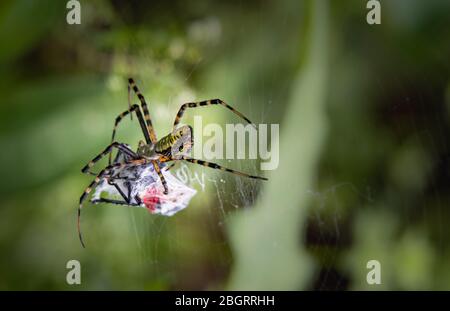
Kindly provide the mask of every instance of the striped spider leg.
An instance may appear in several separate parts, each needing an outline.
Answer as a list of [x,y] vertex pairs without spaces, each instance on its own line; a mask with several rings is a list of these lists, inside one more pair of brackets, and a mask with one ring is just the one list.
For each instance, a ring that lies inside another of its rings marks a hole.
[[[154,130],[146,102],[144,97],[136,85],[133,79],[129,77],[128,84],[128,94],[130,94],[131,90],[132,89],[140,100],[142,109],[144,114],[144,118],[146,123],[148,133],[149,133],[151,141],[154,145],[157,141],[156,135]],[[147,143],[151,143],[148,140]]]
[[[212,99],[203,101],[186,103],[181,106],[176,116],[173,126],[173,131],[175,131],[181,120],[184,115],[185,110],[189,108],[195,108],[213,105],[219,105],[223,106],[256,128],[256,125],[252,122],[240,112],[220,99]],[[251,175],[230,169],[226,168],[214,163],[208,162],[201,160],[194,159],[186,156],[182,156],[178,159],[170,158],[172,159],[168,161],[175,160],[183,160],[192,163],[197,164],[215,169],[218,169],[238,175],[250,178],[256,179],[267,180],[267,178],[256,176]],[[167,170],[171,169],[177,163],[175,162],[165,169]]]
[[[113,147],[120,148],[128,149],[127,152],[133,153],[133,159],[124,162],[116,163],[109,165],[100,172],[84,191],[81,196],[79,202],[77,224],[78,232],[80,241],[83,247],[85,247],[82,237],[80,225],[81,211],[83,203],[89,194],[100,182],[104,177],[109,183],[112,178],[111,174],[114,168],[124,169],[125,168],[145,164],[149,161],[143,158],[135,158],[138,156],[134,154],[134,152],[127,148],[125,144],[114,143],[109,145],[106,149],[92,160],[84,167],[83,166],[82,172],[87,173],[92,166],[102,158],[108,154],[112,151]],[[124,198],[126,202],[128,200],[125,195],[119,191]]]
[[108,154],[111,156],[113,149],[114,148],[118,149],[119,152],[121,152],[126,155],[132,159],[136,159],[140,157],[126,145],[121,143],[116,142],[112,142],[110,145],[105,148],[105,150],[98,155],[81,169],[82,173],[94,175],[95,176],[99,174],[90,171],[90,168],[92,168],[96,162],[100,161],[102,158]]
[[254,179],[265,180],[266,182],[269,178],[252,175],[238,171],[227,168],[215,163],[204,161],[205,160],[195,159],[184,155],[176,159],[172,158],[168,161],[186,161],[194,164],[198,164],[207,167],[215,169],[217,169],[237,175]]
[[[116,118],[113,130],[111,142],[114,141],[117,128],[122,119],[128,114],[132,115],[132,112],[135,111],[147,144],[156,144],[157,140],[152,123],[146,102],[144,97],[136,85],[133,79],[129,77],[128,84],[128,99],[129,109],[123,112],[119,115]],[[144,113],[143,116],[138,105],[131,105],[131,89],[135,92],[140,101],[142,109]],[[109,157],[109,164],[111,164],[111,154]]]
[[[128,78],[128,95],[130,108],[122,113],[116,118],[113,130],[111,142],[114,141],[117,128],[122,119],[127,115],[135,111],[147,144],[153,146],[157,143],[157,139],[152,123],[148,109],[148,107],[144,97],[138,88],[136,84],[132,78]],[[167,184],[164,177],[161,172],[160,168],[157,161],[151,161],[164,187],[166,195],[168,193],[168,189]],[[131,105],[130,99],[131,95],[131,90],[133,90],[137,96],[140,101],[142,110],[144,114],[142,115],[141,111],[137,105]],[[108,163],[111,165],[112,155],[110,154]]]
[[[134,198],[137,203],[132,202],[131,193],[131,185],[130,181],[135,180],[136,176],[132,178],[124,176],[121,176],[119,171],[119,173],[115,175],[111,175],[107,180],[108,184],[115,187],[117,191],[124,200],[117,200],[101,198],[90,201],[95,204],[100,203],[112,203],[117,205],[140,206],[140,198],[136,197]],[[114,160],[114,164],[121,162],[127,162],[131,160],[139,158],[137,154],[130,149],[128,145],[118,143],[114,142],[109,146],[100,154],[96,158],[89,162],[87,166],[81,170],[84,173],[89,173],[95,176],[98,174],[92,172],[87,169],[91,167],[98,161],[108,153],[111,155],[113,147],[117,148],[118,152]],[[122,189],[114,180],[120,180],[125,181],[126,189],[128,194],[125,194],[125,190]]]
[[247,118],[240,112],[235,109],[234,108],[223,101],[219,99],[210,99],[212,100],[208,100],[197,102],[192,102],[183,104],[180,108],[176,116],[173,126],[173,130],[175,130],[180,122],[182,117],[183,117],[184,113],[187,108],[194,108],[213,105],[221,105],[228,109],[251,125],[256,128],[256,125]]

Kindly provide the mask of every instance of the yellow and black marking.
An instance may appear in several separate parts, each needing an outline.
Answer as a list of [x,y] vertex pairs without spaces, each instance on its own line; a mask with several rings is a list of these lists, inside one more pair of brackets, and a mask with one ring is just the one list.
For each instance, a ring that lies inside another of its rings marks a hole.
[[255,124],[253,123],[246,117],[240,112],[235,109],[234,108],[223,101],[219,99],[210,99],[212,100],[208,100],[197,102],[192,102],[183,104],[180,108],[177,114],[173,125],[173,129],[175,129],[180,122],[181,118],[183,117],[184,113],[187,108],[193,108],[206,106],[213,105],[221,105],[225,107],[256,128]]
[[155,150],[156,152],[162,154],[166,154],[168,151],[170,154],[171,148],[174,144],[180,137],[176,136],[172,134],[168,134],[170,135],[165,136],[159,140],[155,146]]
[[238,175],[250,178],[264,180],[268,180],[267,178],[258,176],[251,175],[241,172],[237,171],[218,165],[218,164],[205,161],[191,158],[182,155],[181,159],[192,163],[197,164],[215,169],[217,169],[228,172]]
[[176,164],[176,162],[171,163],[169,166],[168,166],[163,169],[166,171],[168,171],[172,169]]
[[[183,126],[175,131],[175,132],[167,135],[159,140],[155,146],[155,151],[160,154],[170,157],[172,150],[173,146],[181,140],[183,149],[187,143],[190,145],[189,149],[193,144],[193,138],[192,131],[193,131],[191,126]],[[183,150],[187,152],[190,150]]]
[[144,115],[145,123],[146,121],[147,130],[150,136],[151,141],[154,145],[157,141],[156,134],[155,134],[150,116],[146,102],[144,97],[136,85],[133,79],[131,78],[130,77],[128,81],[129,85],[129,90],[131,89],[135,92],[141,103],[141,105]]
[[[131,108],[123,112],[116,117],[112,135],[111,143],[112,142],[114,141],[117,128],[122,119],[127,115],[133,112],[135,112],[140,124],[143,133],[146,141],[149,145],[150,144],[152,143],[150,135],[148,131],[141,112],[138,105],[134,104]],[[110,154],[109,158],[109,162],[107,163],[111,164],[111,160],[112,158]]]
[[170,134],[160,139],[155,146],[155,151],[158,153],[163,154],[168,156],[170,155],[172,146],[180,139],[181,139],[182,135],[177,133],[175,134]]
[[145,138],[148,143],[152,143],[151,139],[149,134],[141,112],[138,105],[134,104],[135,105],[132,105],[130,109],[123,112],[119,115],[116,117],[114,126],[113,130],[112,139],[113,141],[115,137],[115,133],[119,124],[124,117],[130,113],[135,112],[137,116],[142,130],[144,134]]
[[164,188],[164,194],[168,194],[169,191],[167,183],[163,175],[157,162],[158,161],[152,161],[153,166],[159,177],[161,181]]
[[135,159],[137,158],[137,155],[124,144],[119,143],[117,142],[113,142],[107,147],[106,147],[104,151],[99,154],[94,158],[86,165],[81,169],[82,173],[88,173],[92,174],[93,173],[88,170],[93,167],[95,163],[99,161],[105,156],[112,153],[112,149],[115,148],[121,151],[132,158]]

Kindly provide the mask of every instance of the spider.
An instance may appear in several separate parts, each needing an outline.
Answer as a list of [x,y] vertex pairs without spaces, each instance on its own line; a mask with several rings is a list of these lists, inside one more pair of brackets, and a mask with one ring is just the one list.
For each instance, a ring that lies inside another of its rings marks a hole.
[[[267,178],[258,176],[251,175],[224,167],[214,163],[192,158],[186,155],[192,149],[193,143],[193,135],[192,127],[188,125],[178,126],[182,117],[187,109],[213,105],[220,105],[228,109],[248,123],[256,127],[252,122],[241,113],[220,99],[214,99],[197,102],[193,102],[182,104],[174,120],[172,132],[158,140],[155,133],[145,99],[132,78],[128,78],[128,97],[129,109],[123,112],[116,117],[112,135],[111,144],[106,147],[104,151],[99,154],[83,167],[81,171],[87,174],[95,175],[95,178],[84,191],[81,196],[79,201],[77,225],[79,238],[83,247],[85,247],[80,228],[80,218],[82,206],[84,201],[92,190],[104,179],[113,186],[113,179],[121,179],[120,175],[120,170],[145,165],[153,165],[155,171],[158,175],[164,189],[164,194],[169,194],[169,189],[167,183],[161,171],[161,167],[165,166],[166,162],[175,161],[169,166],[164,169],[170,169],[178,161],[185,161],[242,176],[255,179],[268,180]],[[131,117],[133,112],[135,113],[140,125],[145,141],[140,140],[136,152],[130,149],[128,145],[114,141],[117,128],[122,119],[129,114]],[[93,165],[107,155],[109,155],[109,164],[97,174],[89,170]],[[117,149],[124,156],[120,162],[116,160],[111,163],[111,157],[113,149]],[[140,102],[140,107],[136,104],[131,105],[131,91],[134,91]],[[118,202],[127,205],[132,205],[129,197],[125,196],[123,192],[118,190],[126,202]],[[140,203],[140,198],[135,198],[136,202]],[[109,203],[116,203],[110,200]],[[103,200],[103,202],[108,202],[108,200]],[[119,174],[115,174],[118,170]]]

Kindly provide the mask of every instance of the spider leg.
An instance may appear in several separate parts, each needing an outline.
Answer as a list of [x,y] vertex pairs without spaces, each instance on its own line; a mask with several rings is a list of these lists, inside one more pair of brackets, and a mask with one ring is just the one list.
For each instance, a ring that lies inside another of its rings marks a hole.
[[117,180],[117,179],[121,180],[130,181],[136,181],[137,179],[136,177],[120,176],[120,171],[118,174],[114,176],[112,176],[108,177],[112,180]]
[[175,162],[171,164],[165,168],[163,169],[166,171],[168,171],[173,168],[176,164],[176,162]]
[[[111,142],[113,142],[115,138],[116,131],[119,124],[124,117],[129,114],[132,114],[132,112],[135,112],[138,119],[147,144],[149,144],[153,143],[152,140],[145,123],[144,118],[140,110],[139,106],[135,104],[130,107],[131,108],[123,112],[116,117],[114,126],[112,136]],[[111,154],[109,157],[109,164],[111,164]]]
[[110,203],[118,205],[129,206],[136,206],[140,207],[141,205],[138,203],[130,203],[125,201],[110,199],[105,198],[102,198],[94,200],[90,201],[94,204],[103,203]]
[[95,164],[95,163],[99,161],[105,156],[108,154],[112,155],[111,154],[114,147],[115,148],[123,152],[127,155],[134,159],[138,158],[137,154],[125,145],[117,142],[114,142],[107,146],[104,151],[99,154],[83,167],[81,171],[84,173],[89,174],[96,174],[88,170]]
[[[128,92],[127,91],[128,106],[129,110],[130,110],[132,106],[131,101],[131,92],[130,85],[128,82],[128,88],[127,86]],[[133,118],[133,116],[131,113],[130,115],[130,119],[132,122]]]
[[[128,84],[128,94],[132,93],[131,92],[131,89],[135,92],[141,103],[141,106],[143,111],[148,133],[153,144],[156,144],[157,140],[152,123],[148,109],[145,99],[141,92],[140,92],[133,79],[129,77]],[[147,143],[149,143],[148,140]]]
[[124,193],[117,184],[112,182],[109,179],[108,182],[109,184],[114,186],[123,198],[124,199],[123,201],[119,200],[105,198],[101,198],[90,201],[94,204],[101,203],[110,203],[118,205],[131,206],[141,206],[142,203],[138,195],[134,196],[137,203],[132,203],[131,200],[131,187],[129,183],[127,183],[128,196],[124,194]]
[[80,224],[81,215],[81,211],[83,202],[88,195],[92,190],[93,188],[97,186],[103,176],[106,174],[107,170],[103,169],[88,186],[83,193],[80,198],[79,205],[77,213],[78,214],[77,221],[77,225],[79,238],[82,246],[85,248],[85,245],[83,241]]
[[116,163],[108,166],[101,171],[89,185],[84,191],[81,196],[79,201],[78,214],[77,225],[79,237],[81,243],[84,248],[85,246],[82,237],[81,229],[80,224],[81,212],[82,206],[84,201],[92,190],[98,185],[102,178],[106,176],[110,171],[112,169],[117,167],[121,168],[134,166],[141,165],[148,162],[144,159],[137,159],[126,162],[122,163]]
[[164,194],[168,194],[168,190],[169,191],[167,183],[163,175],[157,162],[156,161],[152,161],[153,166],[159,177],[163,185],[164,189]]
[[122,196],[123,200],[119,200],[106,198],[102,198],[91,200],[91,203],[95,204],[102,203],[110,203],[118,205],[131,206],[141,206],[142,203],[138,195],[134,196],[137,203],[132,203],[131,200],[131,187],[130,183],[126,183],[128,192],[127,196],[124,191],[119,187],[119,185],[113,182],[109,179],[108,180],[108,184],[114,186],[120,195]]
[[208,100],[197,102],[192,102],[183,104],[180,108],[176,116],[173,126],[173,130],[175,130],[180,121],[183,116],[186,109],[189,108],[193,108],[212,105],[221,105],[232,111],[233,113],[237,115],[256,128],[256,125],[253,123],[241,113],[223,101],[219,99],[211,99],[213,100]]
[[131,202],[130,198],[131,192],[130,184],[128,182],[127,185],[128,195],[125,195],[124,191],[120,188],[118,184],[108,179],[108,184],[115,187],[116,189],[125,201],[125,202],[130,204]]
[[135,198],[135,199],[137,203],[139,206],[142,205],[142,201],[138,195],[136,193]]
[[215,169],[217,169],[228,172],[238,175],[250,178],[264,180],[268,180],[267,178],[258,176],[251,175],[224,167],[217,164],[201,160],[191,158],[189,157],[183,156],[179,159],[189,162],[196,164],[197,164]]

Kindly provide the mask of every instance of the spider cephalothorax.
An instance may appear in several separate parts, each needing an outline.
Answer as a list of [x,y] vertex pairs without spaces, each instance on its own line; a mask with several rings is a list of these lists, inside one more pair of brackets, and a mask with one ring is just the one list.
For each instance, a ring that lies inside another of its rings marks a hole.
[[[178,127],[186,109],[214,105],[221,105],[228,109],[249,123],[255,125],[241,113],[230,106],[220,99],[215,99],[197,102],[186,103],[181,106],[176,116],[171,133],[158,140],[154,131],[146,102],[143,96],[137,87],[133,79],[130,78],[128,86],[129,109],[123,112],[116,118],[113,130],[111,143],[106,149],[87,164],[82,170],[83,173],[91,174],[96,176],[80,197],[78,212],[78,228],[80,240],[83,245],[80,227],[80,215],[83,202],[94,187],[96,187],[103,179],[108,181],[121,178],[113,173],[119,169],[126,169],[134,166],[147,165],[153,165],[155,171],[158,175],[164,188],[164,193],[168,194],[170,190],[160,168],[165,162],[176,161],[166,169],[169,169],[178,161],[185,161],[232,173],[238,175],[256,179],[267,180],[267,178],[251,175],[223,167],[217,164],[192,158],[187,155],[191,150],[193,145],[193,136],[192,127],[187,125]],[[125,116],[134,112],[136,114],[146,142],[141,141],[136,152],[130,149],[128,145],[114,141],[116,130],[118,125]],[[109,153],[109,165],[102,170],[97,174],[90,171],[90,168],[101,159]],[[114,148],[119,150],[124,156],[126,160],[112,163],[111,159],[111,155]],[[135,92],[141,103],[141,109],[137,104],[131,105],[130,100],[131,89]],[[131,205],[130,198],[123,195],[123,205]],[[141,198],[133,198],[139,202]]]

